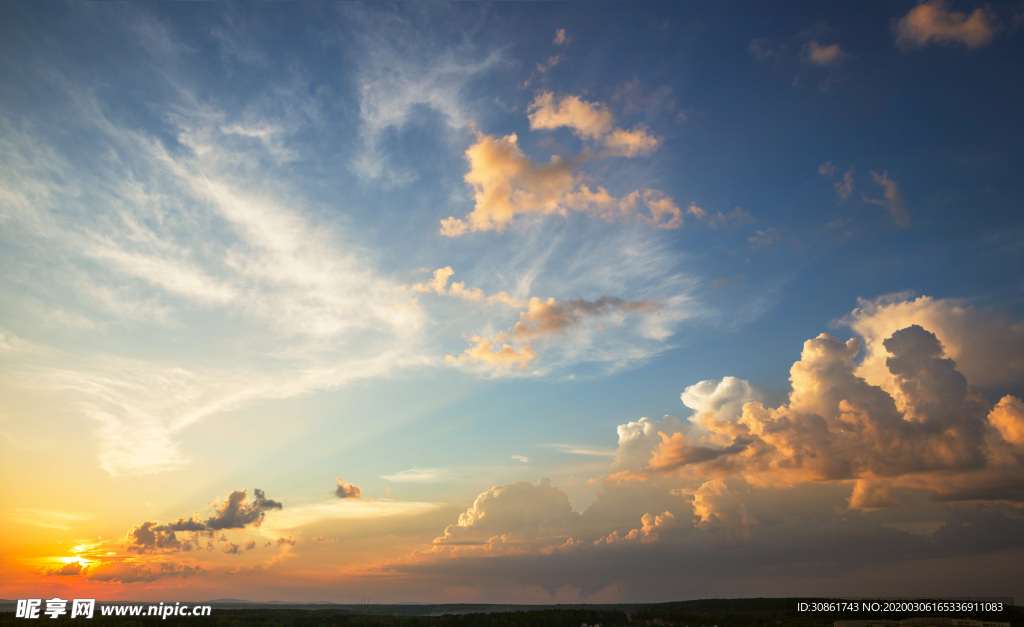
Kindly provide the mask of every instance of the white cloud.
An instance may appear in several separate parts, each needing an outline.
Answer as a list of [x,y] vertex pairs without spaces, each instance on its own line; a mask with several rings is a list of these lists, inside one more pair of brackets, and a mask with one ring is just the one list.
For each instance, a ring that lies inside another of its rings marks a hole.
[[346,15],[360,26],[356,40],[362,49],[363,58],[360,62],[357,87],[360,105],[362,149],[352,161],[352,171],[365,180],[404,184],[415,178],[415,173],[394,169],[381,145],[381,137],[388,129],[400,130],[411,121],[417,107],[425,107],[439,114],[453,128],[463,128],[471,117],[464,108],[463,88],[468,82],[493,67],[501,59],[497,53],[483,54],[478,50],[464,50],[453,47],[439,48],[424,35],[423,26],[384,10],[364,11],[362,7],[346,7]]
[[[181,430],[207,417],[265,398],[285,398],[339,386],[428,360],[416,352],[423,318],[404,286],[380,275],[352,232],[316,222],[304,196],[279,174],[280,143],[251,141],[284,133],[290,126],[273,119],[239,122],[237,116],[200,104],[184,86],[163,130],[179,140],[174,151],[151,135],[117,125],[95,99],[71,85],[71,98],[76,107],[64,122],[96,135],[96,157],[82,164],[51,146],[50,129],[23,131],[4,139],[24,157],[5,168],[6,193],[14,200],[6,229],[41,250],[60,251],[51,257],[65,268],[27,257],[17,260],[39,281],[47,282],[59,304],[49,308],[105,325],[95,310],[80,312],[65,303],[81,303],[132,321],[151,338],[138,357],[81,356],[58,348],[22,361],[21,370],[8,376],[22,384],[59,393],[85,415],[99,421],[100,464],[113,475],[159,472],[188,462],[176,443]],[[175,350],[192,350],[188,364],[156,358],[167,340],[166,328],[176,328]],[[39,169],[34,162],[46,158],[48,165]],[[226,359],[225,342],[233,345]]]
[[424,469],[412,468],[388,475],[381,475],[386,480],[398,483],[430,483],[442,481],[444,479],[442,471],[431,469]]
[[728,375],[719,381],[707,380],[687,387],[681,395],[682,403],[695,412],[691,420],[697,422],[701,415],[710,412],[716,414],[720,419],[729,420],[735,419],[740,415],[743,405],[748,402],[761,400],[761,395],[746,381]]

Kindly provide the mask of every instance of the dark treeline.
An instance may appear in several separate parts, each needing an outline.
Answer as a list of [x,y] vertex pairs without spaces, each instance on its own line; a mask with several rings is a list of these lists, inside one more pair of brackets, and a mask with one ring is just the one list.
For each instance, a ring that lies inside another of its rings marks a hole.
[[[577,627],[583,625],[609,627],[659,625],[737,627],[793,627],[832,626],[834,621],[844,619],[903,619],[924,614],[863,615],[798,612],[797,603],[811,599],[713,599],[652,604],[626,604],[576,607],[558,606],[534,607],[455,605],[428,606],[336,606],[256,608],[252,607],[228,608],[215,606],[210,617],[143,617],[137,618],[96,616],[87,620],[73,619],[86,625],[150,626],[155,625],[238,627],[249,625],[269,627],[327,625],[362,627]],[[960,618],[988,619],[1024,627],[1024,607],[1016,606],[997,614],[956,616]],[[13,625],[63,623],[70,621],[67,617],[55,620],[43,617],[37,621],[16,620],[13,612],[1,612],[0,625]]]

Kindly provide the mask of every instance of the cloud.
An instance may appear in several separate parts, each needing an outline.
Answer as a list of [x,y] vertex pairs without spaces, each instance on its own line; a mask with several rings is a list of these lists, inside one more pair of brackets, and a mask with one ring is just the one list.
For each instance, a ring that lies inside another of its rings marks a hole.
[[537,96],[528,108],[528,116],[531,130],[552,130],[563,127],[570,128],[583,139],[594,140],[604,144],[608,155],[630,157],[649,154],[658,148],[661,140],[648,134],[644,126],[628,130],[616,127],[614,117],[605,105],[585,101],[576,96],[567,95],[556,101],[553,92],[543,92]]
[[335,496],[341,499],[353,499],[357,500],[361,498],[362,494],[362,490],[358,487],[352,484],[346,483],[339,478],[337,481],[337,487],[334,492]]
[[905,16],[894,22],[893,26],[896,36],[896,43],[904,51],[920,49],[931,43],[942,45],[959,43],[973,49],[990,43],[998,27],[996,16],[989,7],[977,8],[969,16],[959,11],[951,11],[944,0],[930,0],[918,4]]
[[[412,20],[398,12],[376,7],[346,6],[343,10],[354,26],[355,40],[361,50],[361,57],[356,64],[362,148],[350,162],[351,171],[364,180],[397,185],[407,184],[416,178],[416,173],[395,167],[388,158],[383,139],[388,131],[401,130],[414,121],[418,111],[425,108],[438,114],[451,129],[463,128],[472,116],[466,111],[463,93],[468,83],[494,67],[502,58],[495,52],[483,52],[477,47],[436,47],[422,20]],[[439,13],[425,12],[420,17],[428,21],[446,19]],[[437,23],[438,30],[451,28],[453,24]]]
[[330,538],[322,536],[315,536],[310,539],[310,543],[319,544],[327,544],[336,543],[339,541],[338,538]]
[[546,545],[552,542],[552,537],[563,540],[578,520],[579,514],[573,510],[565,493],[551,485],[550,479],[541,479],[536,485],[526,482],[519,482],[496,486],[480,494],[469,509],[460,515],[457,523],[446,528],[443,535],[434,540],[435,548],[481,547],[486,551],[522,550],[528,546]]
[[52,576],[77,576],[83,573],[83,567],[81,563],[77,561],[73,561],[63,565],[54,567],[45,571],[44,574]]
[[817,40],[812,40],[803,48],[805,61],[817,66],[823,67],[835,64],[845,56],[841,50],[839,44],[834,44],[826,46],[819,44]]
[[876,183],[883,188],[883,199],[872,199],[864,196],[864,201],[872,204],[876,204],[882,206],[888,210],[895,225],[903,229],[909,227],[911,219],[910,215],[904,207],[903,200],[898,190],[897,184],[888,177],[888,172],[886,171],[881,174],[871,170],[871,174]]
[[[487,491],[429,547],[381,568],[383,572],[429,577],[444,573],[447,581],[481,581],[501,573],[502,581],[529,581],[549,593],[569,579],[581,588],[582,599],[620,580],[634,595],[667,577],[678,590],[679,576],[671,565],[685,562],[707,577],[769,590],[778,577],[807,582],[836,571],[881,573],[891,566],[920,574],[938,564],[999,554],[1008,563],[1015,560],[1024,526],[1018,511],[1024,500],[1024,402],[1010,394],[993,404],[980,395],[928,327],[933,319],[950,328],[947,301],[897,302],[890,297],[868,312],[862,306],[849,321],[878,330],[898,319],[907,323],[878,338],[892,388],[876,386],[859,375],[861,341],[822,334],[805,342],[799,360],[790,368],[790,392],[782,404],[767,405],[750,383],[730,376],[689,385],[679,397],[694,413],[688,420],[643,418],[618,426],[619,445],[607,479],[592,505],[577,514],[562,491],[548,482],[506,484]],[[971,310],[957,344],[1014,324],[990,312]],[[998,371],[1020,354],[1011,350],[993,355],[991,371]],[[792,549],[814,546],[813,558],[790,556]],[[743,551],[743,563],[722,559],[723,552]],[[648,570],[667,565],[655,575]]]
[[747,238],[750,245],[751,250],[759,250],[773,246],[781,241],[783,234],[789,229],[786,227],[769,227],[765,229],[757,230],[755,234]]
[[[213,327],[219,340],[246,338],[233,363],[204,367],[198,357],[187,364],[153,360],[163,346],[155,345],[138,357],[70,354],[54,350],[25,359],[19,382],[66,395],[68,403],[99,424],[99,463],[112,475],[146,474],[176,468],[189,462],[175,442],[183,429],[214,414],[269,397],[284,398],[339,385],[396,367],[410,352],[419,316],[404,287],[377,275],[358,246],[340,245],[348,236],[320,224],[307,213],[308,202],[303,193],[280,179],[273,147],[253,146],[237,130],[240,114],[195,102],[185,87],[169,101],[175,114],[162,120],[152,135],[119,125],[85,87],[76,89],[72,82],[69,99],[76,105],[63,124],[95,134],[99,155],[83,165],[70,152],[53,147],[61,130],[7,135],[25,159],[9,163],[7,187],[17,208],[39,188],[51,191],[32,203],[32,215],[15,210],[7,227],[41,249],[59,249],[59,269],[39,279],[52,285],[55,302],[45,304],[48,309],[63,310],[59,302],[76,302],[81,317],[121,326],[127,320],[159,341],[168,326],[181,325],[176,342],[197,356],[211,349]],[[180,149],[171,151],[157,137],[171,137]],[[77,220],[56,218],[71,209]],[[38,258],[19,262],[39,269]],[[44,158],[51,167],[40,169],[33,164]],[[90,195],[72,194],[73,189],[92,189]],[[128,168],[132,177],[112,175]]]
[[240,555],[242,551],[240,545],[236,543],[227,542],[223,546],[222,553],[229,555]]
[[995,427],[1004,440],[1012,445],[1015,450],[1024,452],[1024,403],[1016,397],[1006,396],[995,406],[988,416],[989,423]]
[[1024,322],[989,309],[980,309],[958,299],[938,299],[927,296],[914,297],[909,292],[880,296],[872,300],[859,299],[857,308],[837,322],[849,327],[864,340],[865,355],[856,373],[873,385],[878,385],[894,396],[898,404],[903,402],[893,377],[886,364],[888,353],[882,342],[896,331],[917,323],[935,334],[949,356],[972,384],[986,388],[1020,385],[1024,378]]
[[280,546],[283,545],[294,546],[297,541],[290,537],[286,538],[284,537],[280,537],[276,540],[276,544]]
[[241,528],[250,525],[259,527],[263,520],[267,510],[279,510],[283,507],[281,503],[265,498],[264,491],[255,488],[254,493],[255,497],[251,504],[247,502],[247,490],[234,490],[225,501],[217,507],[215,515],[206,521],[207,528],[213,530]]
[[861,345],[855,338],[844,343],[824,333],[805,343],[801,358],[791,369],[789,402],[771,410],[758,401],[745,402],[739,417],[708,412],[700,416],[699,428],[671,433],[661,431],[644,473],[680,473],[680,477],[722,479],[733,477],[755,486],[790,486],[810,482],[853,483],[850,506],[874,509],[896,504],[896,487],[923,490],[942,500],[971,500],[981,498],[1016,501],[1024,497],[1018,486],[1024,482],[1024,465],[1012,454],[1020,418],[1018,398],[1006,397],[992,410],[945,354],[936,335],[915,324],[894,332],[881,342],[888,354],[885,362],[901,399],[899,406],[892,395],[857,376],[854,359]]
[[780,49],[772,45],[771,41],[765,38],[754,38],[748,45],[747,49],[752,58],[759,62],[778,56],[781,52]]
[[570,444],[545,444],[546,447],[557,449],[561,452],[566,454],[586,456],[597,457],[611,457],[615,455],[615,452],[606,449],[581,446]]
[[837,197],[838,204],[842,204],[846,202],[852,193],[854,185],[854,177],[853,179],[854,168],[851,166],[844,174],[842,180],[838,181],[833,184]]
[[[703,225],[710,229],[726,228],[727,229],[734,229],[738,227],[756,222],[756,218],[749,213],[738,206],[727,213],[718,210],[714,214],[706,212],[695,205],[691,205],[688,211],[702,222]],[[700,209],[699,213],[694,209]]]
[[480,288],[467,288],[464,282],[454,282],[449,286],[448,281],[454,274],[454,270],[449,266],[435,270],[429,280],[409,286],[414,292],[432,292],[442,296],[446,295],[476,302],[484,301],[488,303],[500,303],[515,308],[522,308],[527,306],[526,302],[512,298],[507,292],[502,291],[487,297]]
[[651,300],[642,302],[634,301],[626,301],[620,298],[611,296],[604,296],[594,301],[588,301],[581,299],[573,299],[557,303],[553,297],[544,301],[536,297],[531,298],[528,309],[520,314],[520,319],[505,336],[517,341],[524,341],[552,334],[563,334],[573,327],[582,323],[585,318],[648,312],[657,310],[661,305]]
[[483,364],[497,371],[502,371],[512,368],[523,370],[538,355],[529,343],[516,348],[506,343],[497,348],[492,339],[474,335],[470,339],[472,345],[458,356],[446,355],[446,363],[456,364],[461,363],[476,363]]
[[601,544],[630,543],[634,542],[649,543],[659,541],[659,531],[674,527],[677,522],[674,515],[669,510],[657,515],[645,514],[641,519],[641,527],[630,531],[625,534],[620,534],[617,530],[594,542],[594,544]]
[[[564,336],[583,325],[589,319],[601,319],[615,323],[628,314],[646,314],[657,311],[662,305],[652,300],[641,301],[628,301],[612,296],[603,296],[595,300],[573,299],[559,302],[552,298],[545,300],[535,297],[531,298],[525,311],[520,311],[520,319],[507,331],[496,334],[489,338],[478,336],[471,337],[472,345],[457,357],[450,355],[445,360],[450,363],[477,363],[485,365],[498,372],[512,368],[524,370],[537,355],[531,341],[552,336]],[[496,347],[498,342],[502,343],[500,348]]]
[[[279,502],[266,498],[262,490],[254,489],[255,499],[250,503],[247,498],[247,490],[235,490],[222,502],[213,502],[214,514],[204,522],[197,517],[189,518],[182,518],[167,524],[161,524],[155,521],[147,521],[134,527],[127,536],[127,548],[128,552],[143,553],[187,551],[198,545],[197,533],[229,529],[237,529],[249,526],[260,527],[268,510],[281,510],[283,506]],[[184,539],[178,538],[177,533],[193,533]]]
[[509,458],[519,461],[523,463],[529,463],[529,459],[525,456],[519,455],[514,455]]
[[[466,219],[449,217],[441,221],[441,234],[450,237],[457,237],[470,232],[496,231],[501,232],[519,216],[529,214],[566,216],[570,212],[589,213],[610,221],[620,216],[628,216],[658,228],[673,229],[682,226],[682,212],[664,192],[647,188],[638,189],[621,198],[614,197],[605,188],[598,186],[594,189],[584,183],[585,178],[579,169],[585,159],[568,161],[553,155],[547,164],[537,164],[522,152],[515,134],[499,138],[478,133],[476,142],[465,153],[471,167],[464,180],[474,189],[474,209]],[[629,150],[644,143],[644,136],[618,135],[614,140],[625,142],[618,149]]]
[[711,380],[702,381],[687,387],[681,395],[682,403],[695,412],[692,419],[695,423],[704,413],[712,413],[722,419],[729,420],[735,419],[741,414],[743,405],[748,402],[761,400],[761,395],[746,381],[728,375],[719,381]]
[[610,157],[635,157],[652,153],[660,146],[660,140],[641,126],[626,130],[615,126],[615,118],[605,105],[584,100],[568,94],[557,100],[552,92],[543,92],[527,107],[531,130],[552,130],[565,127],[570,129],[584,141],[596,144],[601,150],[596,152],[589,148],[568,160],[555,155],[546,163],[536,163],[523,153],[516,134],[499,137],[478,132],[476,142],[465,151],[471,168],[464,178],[474,191],[474,209],[466,219],[449,217],[441,221],[443,236],[456,237],[471,232],[496,230],[501,232],[518,216],[523,214],[566,215],[570,212],[586,212],[608,220],[621,216],[629,216],[659,228],[673,229],[682,226],[682,212],[670,197],[657,190],[646,188],[637,189],[620,198],[612,195],[603,187],[589,185],[581,168],[588,163]]
[[145,582],[150,582],[169,577],[175,577],[188,578],[202,574],[204,570],[198,565],[188,565],[172,562],[161,562],[153,566],[127,561],[114,561],[101,563],[90,567],[87,572],[87,577],[94,581],[130,583]]
[[422,469],[414,468],[387,475],[382,475],[383,478],[389,481],[400,483],[409,482],[417,483],[422,482],[437,482],[443,479],[439,471],[431,469]]
[[561,61],[561,57],[558,55],[553,55],[544,62],[536,64],[537,71],[543,74],[547,73]]
[[569,39],[564,28],[560,28],[556,30],[555,38],[552,43],[555,45],[568,45]]
[[612,471],[623,471],[638,470],[646,466],[652,455],[654,449],[661,441],[659,432],[673,432],[681,429],[682,425],[677,418],[667,416],[661,420],[643,417],[638,420],[628,422],[617,427],[618,445],[612,466]]
[[[852,193],[854,186],[854,168],[852,165],[844,174],[841,180],[834,182],[833,186],[837,196],[837,204],[842,204],[846,202]],[[819,174],[829,179],[833,178],[837,170],[837,166],[830,161],[820,165],[818,169]]]

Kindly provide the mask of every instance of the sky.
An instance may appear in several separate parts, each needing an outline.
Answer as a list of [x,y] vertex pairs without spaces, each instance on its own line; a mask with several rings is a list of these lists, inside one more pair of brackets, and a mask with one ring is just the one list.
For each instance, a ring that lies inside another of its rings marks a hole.
[[1024,595],[1024,44],[1024,2],[779,2],[439,3],[153,3],[5,2],[0,7],[0,589],[3,597],[194,601],[604,603],[756,596]]

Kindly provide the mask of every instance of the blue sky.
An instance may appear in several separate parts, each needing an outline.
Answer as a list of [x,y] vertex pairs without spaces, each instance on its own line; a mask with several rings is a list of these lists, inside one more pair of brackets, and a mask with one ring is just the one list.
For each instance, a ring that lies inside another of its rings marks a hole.
[[[265,595],[290,600],[352,600],[336,589],[372,589],[379,600],[667,600],[673,596],[872,593],[882,567],[921,575],[923,558],[962,569],[942,593],[967,593],[1018,574],[1024,424],[1023,127],[1022,5],[929,1],[922,3],[262,3],[9,3],[0,8],[0,295],[0,446],[5,450],[7,587],[25,591],[83,585],[121,598]],[[211,528],[153,540],[144,530],[225,507],[244,488],[251,517],[217,536]],[[768,557],[814,528],[841,575],[823,583],[801,559],[772,566]],[[724,569],[705,581],[664,572],[663,555],[699,563],[748,546],[752,576]],[[842,550],[854,536],[910,547],[863,557]],[[956,535],[968,524],[994,526],[992,546],[977,548]],[[616,575],[626,563],[652,574],[632,581]],[[358,498],[331,496],[341,483],[358,486]],[[258,505],[256,487],[283,508]],[[295,587],[275,587],[280,574],[296,577]]]

